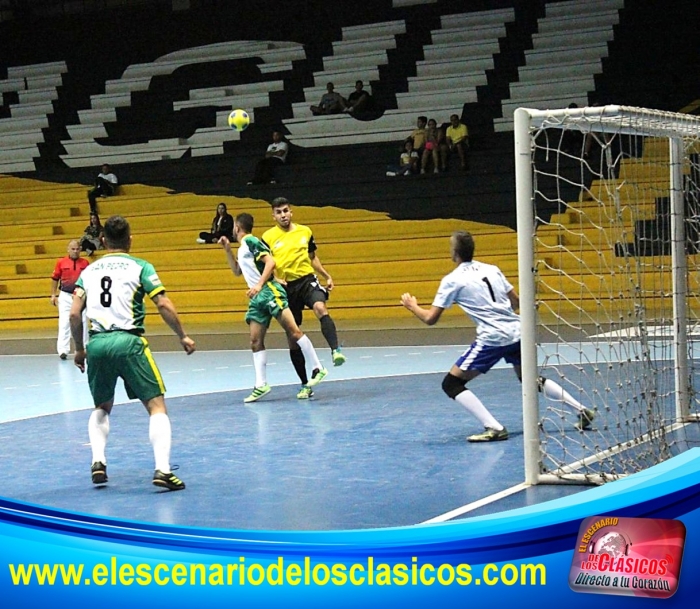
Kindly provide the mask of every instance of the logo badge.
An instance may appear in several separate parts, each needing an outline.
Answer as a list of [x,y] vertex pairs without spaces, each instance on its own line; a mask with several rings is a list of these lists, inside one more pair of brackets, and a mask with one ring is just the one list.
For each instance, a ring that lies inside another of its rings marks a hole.
[[659,598],[667,598],[676,593],[686,535],[685,525],[677,520],[633,518],[608,516],[587,518],[582,522],[579,532],[569,575],[569,586],[576,592]]

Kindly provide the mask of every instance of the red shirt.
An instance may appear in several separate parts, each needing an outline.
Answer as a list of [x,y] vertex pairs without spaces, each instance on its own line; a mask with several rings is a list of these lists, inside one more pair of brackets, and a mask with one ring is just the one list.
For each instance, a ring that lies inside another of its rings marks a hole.
[[60,290],[72,294],[76,283],[81,273],[89,264],[88,260],[80,257],[74,261],[69,255],[58,260],[55,267],[51,278],[60,282]]

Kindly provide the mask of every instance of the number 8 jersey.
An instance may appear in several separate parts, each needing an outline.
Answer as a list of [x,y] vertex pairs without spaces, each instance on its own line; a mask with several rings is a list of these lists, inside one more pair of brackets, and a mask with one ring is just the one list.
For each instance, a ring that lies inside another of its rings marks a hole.
[[507,295],[513,288],[498,267],[476,261],[461,263],[450,273],[443,278],[432,305],[444,309],[456,304],[476,323],[477,339],[481,344],[491,346],[504,346],[516,343],[520,340],[520,319],[518,314],[513,311],[510,300]]
[[145,306],[145,296],[152,298],[165,290],[153,266],[148,262],[123,253],[106,254],[87,267],[82,273],[76,285],[76,292],[82,289],[86,296],[86,312],[90,326],[90,334],[120,330],[142,334],[144,330]]

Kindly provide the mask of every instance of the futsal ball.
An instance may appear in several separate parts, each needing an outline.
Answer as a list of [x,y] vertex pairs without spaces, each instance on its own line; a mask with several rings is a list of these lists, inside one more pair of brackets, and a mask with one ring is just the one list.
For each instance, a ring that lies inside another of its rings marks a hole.
[[250,122],[250,118],[247,112],[241,109],[235,109],[229,114],[228,119],[228,123],[229,127],[237,131],[242,132],[248,127]]

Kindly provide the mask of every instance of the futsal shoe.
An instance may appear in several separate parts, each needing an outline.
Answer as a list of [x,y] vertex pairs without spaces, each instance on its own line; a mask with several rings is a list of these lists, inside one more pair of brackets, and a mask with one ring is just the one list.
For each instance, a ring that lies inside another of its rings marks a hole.
[[185,483],[172,473],[164,473],[159,470],[155,470],[153,480],[153,484],[160,487],[166,488],[173,491],[185,489]]
[[585,408],[578,413],[578,421],[576,425],[576,428],[582,431],[587,430],[591,428],[592,422],[595,417],[595,411]]
[[313,395],[313,390],[307,385],[303,385],[297,395],[297,399],[302,400],[311,398]]
[[467,442],[486,442],[507,440],[509,436],[505,427],[501,430],[496,430],[488,427],[481,433],[472,435],[467,438]]
[[97,485],[101,484],[105,484],[108,480],[107,471],[106,465],[101,462],[96,462],[92,464],[91,469],[92,482]]
[[337,367],[342,365],[346,362],[346,357],[341,353],[340,347],[332,351],[332,355],[333,365]]
[[310,388],[317,385],[327,376],[328,372],[326,368],[315,369],[312,375],[312,379],[308,382],[306,386]]
[[251,403],[256,401],[268,394],[272,388],[268,383],[260,387],[255,387],[250,395],[243,399],[244,403]]

